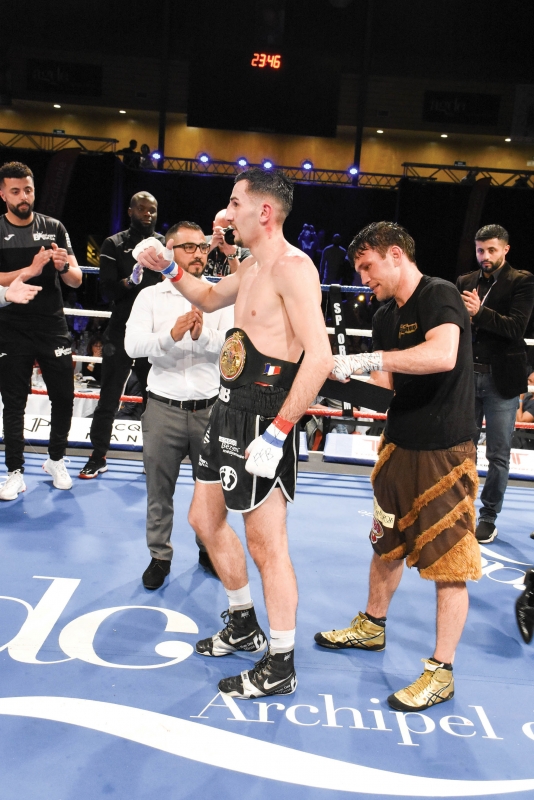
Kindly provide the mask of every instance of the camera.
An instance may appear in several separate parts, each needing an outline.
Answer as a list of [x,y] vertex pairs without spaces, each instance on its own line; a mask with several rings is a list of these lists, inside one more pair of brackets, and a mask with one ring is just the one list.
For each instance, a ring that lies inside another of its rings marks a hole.
[[224,239],[226,243],[230,245],[235,245],[234,230],[232,226],[229,226],[223,229]]

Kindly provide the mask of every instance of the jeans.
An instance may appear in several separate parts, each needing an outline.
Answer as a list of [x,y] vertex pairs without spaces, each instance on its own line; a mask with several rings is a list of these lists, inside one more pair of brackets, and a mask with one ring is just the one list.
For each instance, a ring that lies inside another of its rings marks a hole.
[[477,445],[481,430],[483,418],[486,418],[486,454],[489,464],[486,480],[481,495],[482,507],[480,511],[480,519],[493,523],[501,510],[508,479],[511,443],[519,400],[518,396],[508,399],[503,398],[496,388],[491,373],[475,373],[475,415],[478,432],[475,443]]

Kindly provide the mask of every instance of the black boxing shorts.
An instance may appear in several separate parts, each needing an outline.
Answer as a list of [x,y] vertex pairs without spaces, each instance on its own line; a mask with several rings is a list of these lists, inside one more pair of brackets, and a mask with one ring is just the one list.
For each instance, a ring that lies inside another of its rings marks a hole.
[[288,501],[293,502],[295,493],[298,456],[298,426],[294,426],[284,443],[282,459],[279,463],[274,479],[264,478],[249,474],[245,468],[245,450],[252,441],[263,433],[278,413],[288,394],[288,390],[281,387],[265,386],[253,383],[233,389],[221,388],[219,397],[214,406],[204,438],[199,460],[196,479],[201,483],[221,483],[227,509],[241,513],[250,511],[261,505],[276,487],[280,488]]

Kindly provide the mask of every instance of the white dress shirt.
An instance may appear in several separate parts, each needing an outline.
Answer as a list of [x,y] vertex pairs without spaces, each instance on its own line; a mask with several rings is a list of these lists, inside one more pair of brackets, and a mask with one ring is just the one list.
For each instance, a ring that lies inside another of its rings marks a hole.
[[168,279],[156,285],[143,289],[136,298],[126,326],[125,349],[131,358],[147,357],[152,365],[148,378],[147,388],[154,393],[173,400],[189,400],[210,399],[219,393],[220,377],[218,364],[220,351],[225,340],[226,331],[234,326],[234,307],[230,306],[210,313],[204,313],[202,332],[197,340],[193,340],[187,331],[182,340],[175,343],[170,332],[178,318],[191,310],[191,304]]

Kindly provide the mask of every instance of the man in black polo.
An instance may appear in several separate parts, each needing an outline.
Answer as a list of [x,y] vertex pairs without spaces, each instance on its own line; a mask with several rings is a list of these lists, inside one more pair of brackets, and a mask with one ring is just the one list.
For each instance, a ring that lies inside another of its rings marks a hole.
[[486,480],[481,495],[482,506],[475,536],[480,543],[491,543],[497,535],[496,518],[501,510],[508,479],[511,443],[520,393],[527,391],[528,366],[524,336],[534,305],[534,275],[528,272],[514,269],[505,259],[510,248],[507,231],[499,225],[487,225],[479,230],[475,236],[476,255],[480,269],[459,277],[457,283],[471,320],[473,348],[475,391],[475,411],[479,437],[484,417],[486,421],[486,454],[489,464]]
[[9,287],[19,278],[41,288],[30,304],[9,304],[0,312],[0,390],[4,405],[3,416],[5,455],[8,477],[0,492],[0,500],[13,500],[26,489],[24,481],[24,414],[34,361],[38,360],[51,402],[51,421],[48,457],[42,467],[52,476],[54,487],[69,490],[73,484],[63,460],[67,444],[72,415],[74,394],[72,354],[64,313],[60,281],[73,288],[81,286],[82,274],[72,250],[68,233],[58,220],[34,212],[35,194],[33,174],[28,166],[19,162],[9,162],[0,167],[0,195],[8,210],[0,219],[0,286]]
[[[161,281],[161,276],[149,270],[134,273],[135,261],[132,252],[136,245],[144,239],[153,236],[164,244],[164,236],[154,232],[157,218],[157,200],[148,192],[139,192],[132,197],[128,211],[131,222],[129,229],[118,233],[106,239],[102,246],[100,256],[100,286],[102,295],[113,303],[112,316],[104,335],[100,398],[91,423],[90,437],[93,448],[92,455],[79,474],[81,479],[92,479],[107,470],[106,455],[109,448],[114,419],[120,404],[122,391],[134,362],[125,351],[124,344],[126,324],[135,300],[140,291]],[[136,358],[135,370],[142,388],[143,398],[146,403],[146,385],[150,365],[147,358]]]

